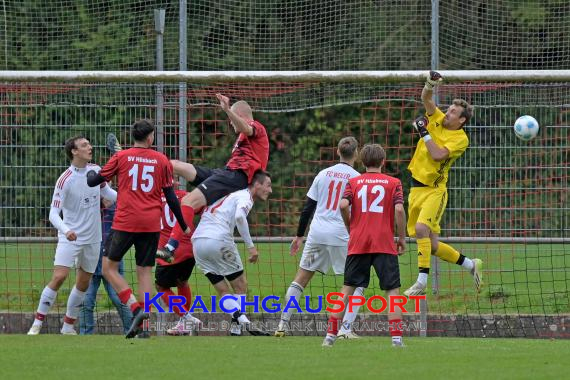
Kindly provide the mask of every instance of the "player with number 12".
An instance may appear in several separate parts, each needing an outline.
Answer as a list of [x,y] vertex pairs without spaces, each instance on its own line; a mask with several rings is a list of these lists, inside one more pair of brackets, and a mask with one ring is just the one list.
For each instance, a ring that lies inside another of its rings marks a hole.
[[[389,298],[399,295],[400,279],[398,256],[405,252],[405,236],[406,226],[402,185],[399,179],[383,174],[381,169],[387,156],[384,150],[379,144],[366,144],[360,154],[361,161],[366,168],[366,173],[352,178],[348,182],[339,205],[343,221],[349,233],[348,250],[344,273],[344,285],[341,290],[344,304],[347,304],[350,296],[354,295],[356,289],[360,287],[365,288],[369,285],[371,268],[375,268],[381,288]],[[391,309],[388,318],[393,346],[403,346],[401,325],[403,313],[397,308]],[[340,324],[345,314],[345,310],[329,315],[327,334],[322,344],[325,348],[333,346],[337,338]],[[396,241],[393,240],[396,231]]]

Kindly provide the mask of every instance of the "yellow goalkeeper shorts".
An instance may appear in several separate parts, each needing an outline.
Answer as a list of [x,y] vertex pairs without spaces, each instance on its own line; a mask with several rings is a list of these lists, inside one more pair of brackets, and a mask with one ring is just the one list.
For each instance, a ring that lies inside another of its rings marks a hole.
[[440,222],[446,206],[448,197],[446,188],[420,187],[412,187],[408,199],[409,204],[407,230],[408,228],[408,235],[412,237],[416,237],[415,226],[417,222],[427,225],[433,233],[439,234],[441,230],[440,226]]

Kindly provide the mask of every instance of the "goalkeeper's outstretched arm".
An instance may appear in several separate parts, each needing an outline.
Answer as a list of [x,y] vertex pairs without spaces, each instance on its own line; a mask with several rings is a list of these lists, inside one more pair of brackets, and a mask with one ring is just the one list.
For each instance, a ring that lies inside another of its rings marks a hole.
[[426,81],[424,87],[422,91],[421,98],[426,111],[427,115],[431,115],[435,113],[436,107],[437,107],[433,99],[433,91],[434,87],[441,83],[443,80],[442,76],[436,71],[430,71],[426,77]]

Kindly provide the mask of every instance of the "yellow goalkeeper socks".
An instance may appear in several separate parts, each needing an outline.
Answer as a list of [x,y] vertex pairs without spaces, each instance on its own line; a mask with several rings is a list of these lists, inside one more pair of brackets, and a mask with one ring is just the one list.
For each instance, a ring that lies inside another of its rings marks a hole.
[[437,250],[435,253],[436,256],[447,262],[454,264],[458,263],[458,261],[460,257],[460,253],[454,249],[454,248],[447,244],[440,242]]
[[431,243],[430,238],[421,238],[416,240],[418,248],[418,266],[421,272],[423,269],[425,273],[429,273],[431,253]]

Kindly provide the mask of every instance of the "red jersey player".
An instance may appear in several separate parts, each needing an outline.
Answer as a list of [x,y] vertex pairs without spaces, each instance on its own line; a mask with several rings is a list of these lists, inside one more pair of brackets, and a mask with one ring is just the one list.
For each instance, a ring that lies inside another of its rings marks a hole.
[[[370,278],[370,268],[374,267],[379,279],[381,289],[386,291],[387,297],[399,295],[400,281],[398,254],[403,254],[405,250],[405,232],[406,226],[402,185],[399,179],[380,173],[385,159],[385,150],[378,144],[366,144],[361,152],[360,157],[366,169],[366,173],[350,179],[340,204],[341,212],[345,225],[349,231],[348,256],[346,261],[344,283],[342,290],[344,304],[348,304],[348,297],[354,294],[356,287],[368,287]],[[330,315],[327,334],[323,342],[323,347],[332,346],[336,340],[340,321],[342,321],[345,311]],[[391,325],[392,342],[394,346],[403,346],[401,338],[402,332],[398,327],[401,320],[401,310],[388,314],[388,319]],[[397,235],[397,243],[394,242],[394,220],[396,221]]]
[[[210,169],[206,167],[197,166],[179,161],[172,161],[175,174],[182,176],[197,188],[184,197],[181,202],[184,219],[189,223],[191,230],[195,211],[201,208],[212,204],[219,199],[235,191],[244,189],[251,183],[254,173],[259,170],[266,170],[269,154],[269,142],[265,127],[259,122],[254,120],[251,108],[247,102],[239,101],[230,106],[229,98],[220,94],[216,94],[222,109],[226,112],[235,131],[239,134],[232,151],[231,157],[224,168]],[[182,237],[182,231],[179,226],[175,226],[168,243],[164,249],[159,249],[156,256],[170,261],[172,255]]]
[[118,195],[117,208],[112,227],[112,237],[103,262],[103,274],[113,286],[122,303],[130,307],[133,312],[133,322],[125,337],[132,338],[140,333],[143,321],[149,318],[149,314],[144,312],[144,304],[138,302],[127,282],[119,273],[118,269],[120,261],[134,243],[137,272],[139,300],[144,300],[144,294],[152,293],[152,268],[155,263],[155,255],[159,239],[162,209],[161,194],[163,193],[178,222],[187,233],[188,228],[182,216],[179,203],[173,190],[172,167],[167,157],[151,148],[154,141],[154,124],[148,120],[139,120],[131,127],[131,135],[135,142],[132,148],[121,151],[114,155],[98,174],[94,172],[88,175],[88,185],[94,187],[116,175],[118,175]]
[[[168,308],[169,302],[169,297],[174,295],[171,287],[177,287],[177,294],[184,297],[186,301],[184,306],[180,308],[175,307],[173,311],[181,317],[178,323],[172,328],[167,330],[167,335],[188,335],[192,329],[198,326],[200,321],[188,312],[191,306],[191,291],[188,280],[192,273],[195,265],[195,260],[193,254],[193,249],[190,235],[185,233],[171,263],[157,257],[157,266],[155,272],[155,283],[157,291],[163,293],[161,299]],[[162,200],[163,211],[161,218],[161,230],[160,234],[159,247],[165,246],[170,236],[172,229],[176,224],[176,220],[163,195]],[[181,190],[176,190],[175,193],[178,199],[182,199],[188,192]]]

